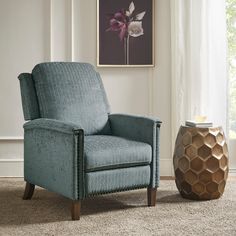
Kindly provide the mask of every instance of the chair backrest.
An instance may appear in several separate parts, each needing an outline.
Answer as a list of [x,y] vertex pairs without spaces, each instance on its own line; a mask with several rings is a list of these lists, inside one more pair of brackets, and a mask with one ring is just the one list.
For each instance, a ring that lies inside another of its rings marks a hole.
[[26,73],[19,75],[21,90],[23,108],[25,120],[30,120],[38,118],[47,118],[60,120],[74,123],[80,125],[84,130],[86,134],[105,134],[110,133],[110,128],[108,118],[109,111],[109,106],[100,75],[95,71],[93,66],[87,63],[61,62],[49,62],[39,64],[34,67],[32,74]]

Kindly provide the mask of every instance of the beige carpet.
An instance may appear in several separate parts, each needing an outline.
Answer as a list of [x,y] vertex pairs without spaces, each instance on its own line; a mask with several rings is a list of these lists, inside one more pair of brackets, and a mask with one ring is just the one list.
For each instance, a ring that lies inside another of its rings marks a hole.
[[23,179],[0,179],[0,236],[15,235],[86,235],[189,235],[199,235],[203,236],[207,235],[228,235],[232,236],[236,235],[236,180],[232,180],[228,181],[225,193],[221,199],[201,202],[185,200],[181,198],[176,189],[174,181],[161,180],[161,186],[158,191],[157,206],[152,208],[146,207],[146,191],[142,190],[132,191],[101,196],[92,199],[84,200],[82,207],[82,215],[80,221],[70,221],[70,201],[56,194],[54,194],[37,187],[32,200],[28,201],[21,200],[24,184]]

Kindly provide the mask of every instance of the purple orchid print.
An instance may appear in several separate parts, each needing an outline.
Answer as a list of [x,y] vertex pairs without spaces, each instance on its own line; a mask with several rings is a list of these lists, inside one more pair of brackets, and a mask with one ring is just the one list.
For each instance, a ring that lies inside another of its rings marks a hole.
[[138,37],[144,34],[144,31],[142,26],[142,22],[143,18],[145,15],[146,11],[144,11],[135,15],[134,13],[135,9],[135,6],[133,1],[132,1],[129,6],[129,10],[122,9],[117,12],[113,14],[109,14],[109,19],[110,27],[105,31],[110,31],[117,32],[120,39],[124,44],[125,65],[129,65],[129,38],[132,37]]

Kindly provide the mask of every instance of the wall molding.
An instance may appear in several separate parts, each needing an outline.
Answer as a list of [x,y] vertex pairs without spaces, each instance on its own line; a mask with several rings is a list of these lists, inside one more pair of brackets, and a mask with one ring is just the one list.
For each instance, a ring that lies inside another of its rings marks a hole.
[[52,0],[49,0],[49,59],[51,62],[53,58],[52,51],[53,46],[52,45],[53,41],[52,43],[52,26],[53,28],[52,23]]
[[160,175],[163,176],[172,176],[174,175],[173,170],[173,162],[172,158],[166,158],[162,157],[164,158],[160,158]]
[[71,61],[73,62],[75,57],[74,56],[74,0],[70,0],[70,15],[71,13],[70,23],[71,39],[71,43],[70,47],[71,51],[70,54],[71,52]]
[[0,136],[0,141],[16,141],[20,140],[20,141],[24,140],[24,137],[22,136]]
[[236,168],[230,168],[229,171],[229,173],[236,174]]
[[149,104],[149,115],[152,116],[154,115],[154,107],[155,103],[154,94],[154,68],[150,68],[148,71],[148,82],[149,98],[148,102]]
[[10,159],[0,159],[0,177],[23,177],[23,159],[18,158],[12,159],[8,158]]

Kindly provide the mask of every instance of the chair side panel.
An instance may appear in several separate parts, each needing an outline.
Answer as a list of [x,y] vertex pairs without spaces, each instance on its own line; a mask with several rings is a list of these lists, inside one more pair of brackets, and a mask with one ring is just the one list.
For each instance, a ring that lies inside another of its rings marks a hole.
[[21,96],[22,102],[22,106],[25,120],[31,120],[35,119],[40,118],[40,114],[39,110],[38,101],[35,89],[34,82],[30,73],[23,73],[18,76],[20,83]]

